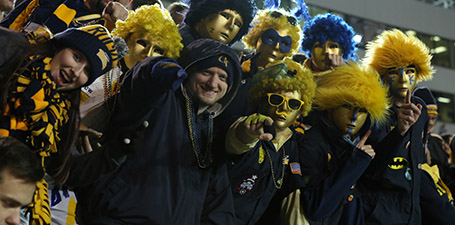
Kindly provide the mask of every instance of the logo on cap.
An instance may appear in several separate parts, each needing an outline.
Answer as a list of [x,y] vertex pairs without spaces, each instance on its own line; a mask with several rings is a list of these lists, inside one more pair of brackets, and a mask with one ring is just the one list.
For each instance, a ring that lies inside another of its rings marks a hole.
[[228,68],[228,61],[227,57],[224,56],[220,56],[218,59],[219,62],[224,64],[226,68],[227,66]]
[[109,57],[107,53],[101,49],[100,48],[97,54],[96,54],[100,60],[102,64],[102,69],[100,70],[104,70],[106,67],[109,61]]

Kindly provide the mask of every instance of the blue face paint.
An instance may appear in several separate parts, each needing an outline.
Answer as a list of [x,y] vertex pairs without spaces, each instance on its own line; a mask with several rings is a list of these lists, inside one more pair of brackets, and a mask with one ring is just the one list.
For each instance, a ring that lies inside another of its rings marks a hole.
[[410,85],[414,84],[412,83],[417,81],[414,79],[415,75],[411,75],[409,79]]
[[291,49],[292,39],[290,36],[281,37],[274,29],[268,29],[262,34],[261,39],[264,44],[269,45],[277,45],[275,44],[279,43],[280,50],[286,53],[290,52]]
[[[359,108],[358,107],[354,107],[353,114],[351,118],[351,125],[355,126],[355,123],[357,119],[357,113]],[[351,135],[352,135],[353,131],[353,129],[352,128],[348,128],[347,133]]]

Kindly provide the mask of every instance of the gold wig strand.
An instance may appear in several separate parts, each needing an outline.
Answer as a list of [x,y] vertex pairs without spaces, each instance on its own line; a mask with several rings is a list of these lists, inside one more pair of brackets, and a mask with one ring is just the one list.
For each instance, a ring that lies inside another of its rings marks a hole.
[[311,109],[315,93],[316,85],[313,79],[313,75],[310,70],[306,69],[300,64],[296,62],[289,58],[285,58],[281,61],[277,61],[270,65],[271,66],[282,63],[286,64],[288,70],[296,73],[293,78],[289,79],[275,79],[265,75],[259,78],[257,83],[252,86],[249,92],[249,98],[250,102],[254,108],[258,109],[263,102],[264,97],[269,93],[284,91],[289,92],[298,91],[301,95],[301,100],[304,101],[304,105],[302,107],[302,116],[306,116]]
[[258,42],[264,32],[269,29],[275,29],[273,30],[284,29],[288,29],[290,37],[292,38],[291,49],[285,56],[290,57],[298,51],[300,47],[302,36],[302,31],[298,24],[294,25],[289,24],[287,20],[287,16],[291,16],[287,12],[281,9],[272,11],[277,11],[284,15],[276,19],[270,15],[271,10],[260,10],[258,14],[252,23],[253,28],[250,31],[242,40],[246,47],[250,49],[256,49],[257,42]]
[[378,71],[381,76],[383,75],[388,68],[403,67],[414,65],[417,69],[417,74],[416,78],[417,82],[424,80],[428,80],[432,78],[434,72],[435,72],[431,64],[432,55],[429,53],[429,49],[423,42],[413,35],[408,35],[397,29],[385,31],[374,40],[368,43],[366,47],[366,51],[364,60],[364,64],[369,65]]
[[116,27],[111,34],[127,40],[132,33],[139,33],[143,34],[145,33],[153,37],[153,40],[164,50],[164,56],[177,59],[183,46],[181,43],[182,39],[178,31],[178,27],[174,22],[167,11],[160,8],[158,4],[150,6],[142,6],[134,11],[130,11],[126,21],[116,21]]
[[373,121],[384,122],[387,117],[387,110],[390,105],[390,101],[388,97],[388,90],[382,84],[378,73],[370,67],[362,67],[358,64],[350,61],[349,63],[336,68],[332,71],[319,79],[315,97],[315,103],[319,109],[323,110],[334,109],[344,104],[348,104],[357,107],[365,108]]

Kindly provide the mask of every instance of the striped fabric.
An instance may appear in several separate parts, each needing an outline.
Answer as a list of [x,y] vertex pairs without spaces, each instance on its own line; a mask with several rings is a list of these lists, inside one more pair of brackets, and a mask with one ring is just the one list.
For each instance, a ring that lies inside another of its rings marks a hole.
[[[53,82],[50,72],[50,64],[51,58],[47,57],[45,58],[36,56],[29,59],[32,63],[20,74],[14,74],[18,81],[11,87],[6,108],[4,114],[0,116],[0,135],[7,136],[12,136],[27,144],[43,158],[49,156],[51,152],[57,152],[57,143],[60,139],[59,134],[62,127],[68,122],[68,110],[71,106],[70,101],[63,95],[57,92],[56,86]],[[32,224],[38,224],[42,225],[51,223],[49,199],[46,182],[43,180],[37,184],[37,190],[34,197],[32,213]]]

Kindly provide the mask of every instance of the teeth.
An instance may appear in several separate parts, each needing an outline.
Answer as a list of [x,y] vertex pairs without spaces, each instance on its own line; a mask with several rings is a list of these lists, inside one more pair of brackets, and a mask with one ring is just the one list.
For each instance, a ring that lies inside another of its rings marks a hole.
[[64,72],[66,71],[62,71],[62,74],[61,72],[63,79],[64,77],[65,82],[70,82],[70,80],[66,73]]

